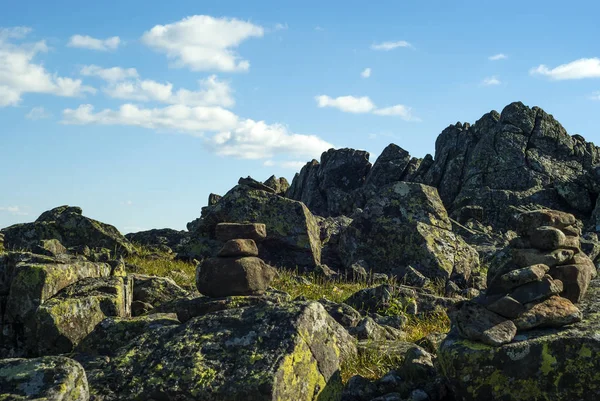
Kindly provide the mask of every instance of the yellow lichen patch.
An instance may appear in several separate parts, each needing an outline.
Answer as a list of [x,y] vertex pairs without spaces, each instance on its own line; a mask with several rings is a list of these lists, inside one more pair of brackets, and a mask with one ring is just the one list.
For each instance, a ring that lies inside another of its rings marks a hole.
[[554,366],[557,362],[557,359],[550,353],[548,348],[548,344],[544,344],[542,348],[541,361],[540,371],[545,375],[547,375],[553,371]]

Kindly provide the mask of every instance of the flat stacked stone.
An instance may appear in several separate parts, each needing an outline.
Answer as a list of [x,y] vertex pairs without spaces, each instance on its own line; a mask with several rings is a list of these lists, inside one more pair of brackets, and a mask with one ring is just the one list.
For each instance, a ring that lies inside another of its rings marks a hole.
[[594,263],[581,249],[579,223],[572,214],[550,210],[541,210],[523,213],[518,218],[517,232],[520,236],[498,257],[501,261],[492,266],[488,274],[487,292],[481,296],[462,304],[453,315],[453,321],[460,335],[465,338],[497,346],[511,342],[518,332],[543,327],[560,327],[580,321],[583,316],[575,304],[580,302],[585,294],[591,280],[597,275]]
[[211,297],[221,297],[245,295],[261,295],[268,288],[276,273],[275,269],[258,257],[259,253],[256,242],[266,238],[266,229],[264,224],[257,224],[221,223],[216,226],[216,238],[226,242],[216,257],[207,259],[198,265],[196,272],[196,285],[201,294]]

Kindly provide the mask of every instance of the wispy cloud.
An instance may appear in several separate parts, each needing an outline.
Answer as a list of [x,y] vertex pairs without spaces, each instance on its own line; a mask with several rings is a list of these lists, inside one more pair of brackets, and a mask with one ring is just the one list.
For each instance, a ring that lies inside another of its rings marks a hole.
[[369,113],[381,116],[397,116],[407,121],[420,121],[420,119],[412,115],[412,108],[400,104],[383,108],[378,108],[368,96],[358,97],[352,96],[350,95],[333,98],[326,95],[320,95],[315,97],[318,107],[323,108],[328,107],[335,108],[341,111],[349,113],[360,114]]
[[288,25],[287,23],[283,24],[281,23],[277,23],[274,28],[275,31],[286,30],[288,29]]
[[560,65],[554,68],[550,68],[543,64],[530,70],[530,75],[539,75],[547,77],[553,80],[570,80],[590,78],[600,78],[600,58],[582,58],[569,63]]
[[377,44],[373,44],[370,49],[384,51],[389,51],[400,47],[405,48],[411,48],[413,47],[409,42],[405,41],[397,41],[393,42],[392,41],[388,41]]
[[46,119],[52,117],[52,114],[45,109],[46,108],[39,106],[41,107],[35,107],[30,110],[25,116],[27,119],[34,120]]
[[81,68],[80,74],[84,76],[91,76],[98,77],[108,82],[115,82],[122,81],[129,78],[135,78],[139,77],[137,70],[134,68],[123,68],[119,67],[103,68],[96,65],[86,65]]
[[496,61],[506,59],[508,58],[508,56],[502,53],[500,53],[491,56],[487,58],[492,61]]
[[492,77],[488,77],[484,78],[482,82],[480,83],[484,86],[493,86],[500,85],[501,83],[500,79],[496,76],[490,76]]
[[6,207],[0,207],[0,211],[5,212],[7,212],[13,215],[22,215],[24,216],[29,214],[21,209],[19,206],[8,206]]
[[245,40],[255,37],[263,37],[265,28],[248,22],[229,18],[216,18],[205,15],[194,15],[171,24],[163,25],[157,25],[142,35],[142,42],[151,48],[166,55],[174,61],[173,66],[178,67],[186,67],[194,71],[203,71],[212,70],[232,72],[249,70],[250,62],[240,58],[233,49],[238,47]]
[[600,101],[600,91],[595,91],[595,93],[594,91],[590,97],[591,101],[592,100]]
[[371,68],[366,68],[361,72],[361,76],[364,78],[369,78],[371,76],[371,72],[372,72]]
[[69,47],[89,49],[91,50],[104,51],[116,50],[119,46],[121,42],[120,38],[116,36],[105,39],[100,39],[94,38],[90,36],[84,35],[73,35],[70,39],[68,43]]

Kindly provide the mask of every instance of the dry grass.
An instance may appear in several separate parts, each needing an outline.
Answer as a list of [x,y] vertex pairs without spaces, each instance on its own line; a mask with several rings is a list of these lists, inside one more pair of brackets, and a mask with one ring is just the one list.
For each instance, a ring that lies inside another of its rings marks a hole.
[[165,253],[158,252],[139,246],[135,246],[136,254],[128,257],[125,260],[127,264],[134,266],[134,268],[129,267],[129,272],[165,277],[169,277],[182,287],[187,289],[191,289],[195,288],[195,278],[196,264],[189,262],[173,259],[172,255]]

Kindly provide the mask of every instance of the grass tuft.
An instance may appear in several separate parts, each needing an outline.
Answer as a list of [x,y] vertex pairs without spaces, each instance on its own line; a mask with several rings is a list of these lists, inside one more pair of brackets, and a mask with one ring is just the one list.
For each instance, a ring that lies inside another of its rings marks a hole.
[[135,244],[135,253],[127,257],[125,261],[128,265],[128,272],[172,278],[181,287],[189,290],[195,288],[195,280],[196,264],[191,262],[175,260],[172,254],[146,248]]

